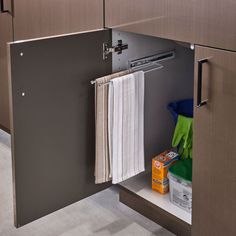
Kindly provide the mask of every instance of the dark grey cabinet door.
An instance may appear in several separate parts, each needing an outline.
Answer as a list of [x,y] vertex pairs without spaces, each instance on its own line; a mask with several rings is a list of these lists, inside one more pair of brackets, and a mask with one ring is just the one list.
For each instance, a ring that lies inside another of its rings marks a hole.
[[127,0],[105,0],[105,23],[106,27],[143,34],[176,40],[187,42],[193,42],[193,10],[194,0]]
[[111,57],[103,61],[103,42],[111,42],[110,30],[100,30],[102,31],[84,33],[68,36],[33,41],[14,43],[10,45],[11,75],[12,101],[12,135],[14,176],[15,218],[16,226],[19,227],[43,216],[91,195],[109,186],[109,184],[101,185],[95,185],[94,171],[95,161],[95,128],[94,87],[89,82],[94,79],[111,73]]
[[[12,17],[9,13],[5,12],[6,13],[0,13],[0,128],[2,128],[8,131],[10,130],[10,122],[9,113],[10,115],[9,106],[9,88],[8,81],[7,54],[7,42],[9,42],[13,41],[12,26]],[[9,9],[7,5],[5,5],[5,9]]]
[[14,30],[15,40],[29,39],[34,38],[77,32],[84,31],[102,29],[103,27],[103,0],[58,0],[54,1],[50,0],[14,0]]
[[203,100],[208,99],[207,104],[199,108],[195,106],[194,123],[194,136],[193,177],[193,223],[192,232],[193,236],[219,236],[223,235],[232,236],[236,235],[235,221],[236,217],[236,173],[235,169],[236,165],[236,127],[235,123],[236,119],[236,53],[203,47],[196,47],[195,94],[195,101],[197,101],[198,73],[198,61],[203,59],[208,58],[208,62],[203,64],[203,68],[202,77],[203,81],[202,85]]

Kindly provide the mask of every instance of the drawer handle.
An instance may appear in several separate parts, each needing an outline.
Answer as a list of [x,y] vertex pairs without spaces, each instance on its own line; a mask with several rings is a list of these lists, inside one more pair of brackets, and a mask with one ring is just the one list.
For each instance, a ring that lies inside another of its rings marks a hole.
[[202,100],[202,80],[203,64],[204,64],[208,62],[208,59],[203,59],[198,61],[198,74],[197,91],[197,107],[199,108],[205,105],[206,105],[208,100]]

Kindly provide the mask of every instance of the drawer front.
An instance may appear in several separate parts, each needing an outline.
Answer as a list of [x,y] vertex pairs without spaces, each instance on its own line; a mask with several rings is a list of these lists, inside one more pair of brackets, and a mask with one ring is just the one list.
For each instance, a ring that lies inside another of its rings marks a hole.
[[105,20],[106,27],[127,31],[161,37],[176,40],[188,42],[193,42],[193,10],[194,0],[137,0],[115,0],[105,0],[105,7],[106,11]]
[[195,2],[194,11],[194,39],[197,44],[205,45],[219,48],[232,50],[236,51],[236,0],[231,0],[199,0]]
[[219,0],[165,0],[115,0],[105,0],[105,7],[106,11],[105,18],[105,25],[108,27],[126,31],[150,35],[170,39],[198,44],[208,46],[236,51],[236,0],[227,0],[223,1]]
[[41,0],[15,0],[14,3],[14,30],[15,40],[29,39],[54,35],[72,33],[74,32],[85,31],[103,28],[103,0],[59,0],[55,1]]

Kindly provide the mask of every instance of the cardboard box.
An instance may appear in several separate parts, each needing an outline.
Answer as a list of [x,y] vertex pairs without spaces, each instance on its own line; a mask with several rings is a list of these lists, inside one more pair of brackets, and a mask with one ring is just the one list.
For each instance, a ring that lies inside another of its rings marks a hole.
[[163,180],[165,181],[160,181],[154,178],[152,180],[152,189],[162,194],[165,194],[169,192],[169,180],[167,179]]
[[168,150],[153,158],[152,163],[152,189],[162,194],[164,194],[168,192],[169,190],[169,181],[167,177],[169,167],[172,165],[179,159],[179,155],[172,151]]

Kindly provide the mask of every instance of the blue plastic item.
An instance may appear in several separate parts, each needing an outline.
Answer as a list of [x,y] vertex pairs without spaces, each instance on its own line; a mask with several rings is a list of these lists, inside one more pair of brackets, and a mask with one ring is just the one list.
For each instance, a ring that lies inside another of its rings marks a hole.
[[184,100],[173,102],[168,105],[168,109],[171,113],[173,117],[175,124],[177,124],[178,119],[178,115],[181,115],[186,117],[193,118],[193,108],[194,104],[193,103],[193,99],[188,99]]

